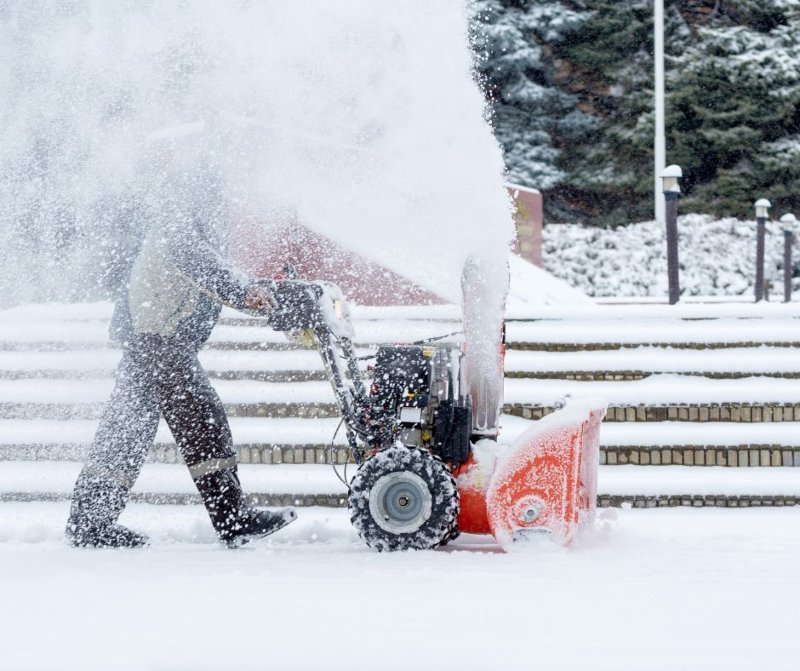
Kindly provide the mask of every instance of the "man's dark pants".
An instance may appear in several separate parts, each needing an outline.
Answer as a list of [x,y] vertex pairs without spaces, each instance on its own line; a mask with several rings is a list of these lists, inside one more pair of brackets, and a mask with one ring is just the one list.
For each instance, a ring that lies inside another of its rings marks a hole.
[[194,480],[203,495],[204,480],[223,471],[233,474],[232,487],[239,489],[235,474],[236,459],[230,430],[222,404],[197,358],[197,346],[177,339],[139,333],[126,345],[117,371],[114,391],[104,410],[90,454],[75,485],[69,523],[79,528],[98,528],[115,522],[127,503],[130,491],[138,477],[148,452],[154,441],[161,413],[169,427]]

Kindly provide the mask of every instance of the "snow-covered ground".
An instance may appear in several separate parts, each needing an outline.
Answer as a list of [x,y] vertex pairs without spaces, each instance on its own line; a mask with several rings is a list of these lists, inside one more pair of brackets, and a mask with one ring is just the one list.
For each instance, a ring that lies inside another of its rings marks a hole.
[[[345,509],[301,508],[298,522],[272,538],[235,552],[220,547],[200,506],[131,504],[121,521],[152,536],[152,546],[142,551],[91,551],[70,549],[63,541],[66,502],[2,503],[0,512],[0,670],[176,669],[397,670],[574,669],[796,669],[797,665],[795,612],[800,592],[800,507],[601,510],[598,532],[567,549],[546,544],[503,555],[489,537],[464,537],[437,551],[385,555],[369,551],[353,533]],[[108,304],[81,307],[25,306],[0,313],[1,368],[10,374],[0,382],[0,402],[42,406],[28,418],[15,415],[1,421],[0,445],[29,445],[34,459],[38,444],[89,444],[97,422],[91,419],[47,420],[47,404],[96,404],[106,399],[118,353],[104,346]],[[792,347],[761,347],[706,350],[643,347],[630,350],[571,352],[509,351],[506,368],[517,371],[643,369],[661,373],[641,381],[584,383],[565,380],[507,379],[506,401],[549,404],[564,393],[600,395],[620,404],[743,401],[799,401],[796,381],[763,377],[728,380],[680,377],[673,373],[702,370],[758,373],[800,370]],[[540,321],[508,322],[509,340],[565,342],[721,342],[797,341],[799,307],[774,305],[517,307],[509,316]],[[797,469],[666,466],[602,466],[598,477],[601,495],[800,495]],[[600,440],[605,446],[714,445],[799,445],[800,423],[673,422],[604,423]],[[320,370],[315,352],[220,349],[220,343],[278,343],[265,328],[231,321],[229,313],[202,356],[208,368],[221,371]],[[458,328],[452,305],[409,311],[354,310],[362,343],[439,334]],[[236,445],[325,445],[332,438],[338,419],[230,417]],[[242,464],[240,473],[247,492],[277,494],[340,494],[343,488],[328,466]],[[0,494],[69,494],[81,464],[68,461],[0,461]],[[214,381],[226,403],[330,402],[327,382],[279,383]],[[147,464],[135,492],[192,494],[194,487],[183,465]],[[529,420],[504,415],[502,440],[509,442],[531,425]],[[36,343],[60,342],[65,349],[39,352]],[[171,439],[163,426],[156,440],[163,444]]]
[[0,504],[0,667],[15,670],[193,670],[391,670],[636,669],[750,669],[793,670],[797,668],[796,608],[800,593],[800,508],[731,510],[621,510],[600,521],[600,531],[569,549],[540,545],[519,553],[502,554],[484,537],[466,537],[439,551],[376,555],[362,545],[350,527],[345,510],[303,509],[297,522],[276,536],[236,552],[217,545],[200,507],[131,505],[123,520],[151,535],[152,545],[146,550],[98,551],[68,549],[62,540],[66,503]]

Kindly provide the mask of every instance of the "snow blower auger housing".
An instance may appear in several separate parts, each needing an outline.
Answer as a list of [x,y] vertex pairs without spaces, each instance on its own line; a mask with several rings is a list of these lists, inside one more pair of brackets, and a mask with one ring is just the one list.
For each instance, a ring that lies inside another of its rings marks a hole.
[[[312,334],[331,382],[357,472],[348,484],[348,504],[353,526],[367,545],[379,551],[434,548],[457,536],[459,532],[494,533],[504,548],[510,547],[523,528],[561,529],[561,518],[569,517],[568,526],[593,518],[596,494],[598,427],[605,409],[579,411],[571,421],[562,422],[541,441],[538,433],[529,431],[501,457],[476,460],[471,441],[482,436],[474,434],[470,386],[464,378],[461,345],[447,343],[379,346],[368,388],[356,357],[348,308],[338,287],[328,282],[287,279],[263,282],[271,288],[278,306],[267,315],[270,327],[291,334]],[[552,535],[562,542],[570,542],[575,530]]]

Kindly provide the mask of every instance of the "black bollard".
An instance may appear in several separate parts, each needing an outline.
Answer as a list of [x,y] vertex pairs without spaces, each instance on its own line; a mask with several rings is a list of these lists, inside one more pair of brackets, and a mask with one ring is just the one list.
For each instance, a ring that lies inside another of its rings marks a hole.
[[674,306],[680,299],[679,273],[678,246],[677,211],[678,197],[680,193],[679,180],[682,176],[682,169],[676,165],[670,165],[663,170],[660,176],[662,180],[665,203],[665,217],[667,252],[667,261],[669,304]]
[[792,250],[794,236],[793,229],[797,221],[795,217],[792,213],[787,213],[782,216],[780,220],[782,225],[784,236],[784,254],[783,258],[784,270],[784,303],[791,302],[792,292],[792,277],[793,273]]
[[765,232],[768,210],[771,205],[769,201],[765,199],[759,199],[755,204],[757,226],[756,247],[756,266],[755,289],[755,301],[760,302],[764,297],[764,260],[765,238]]

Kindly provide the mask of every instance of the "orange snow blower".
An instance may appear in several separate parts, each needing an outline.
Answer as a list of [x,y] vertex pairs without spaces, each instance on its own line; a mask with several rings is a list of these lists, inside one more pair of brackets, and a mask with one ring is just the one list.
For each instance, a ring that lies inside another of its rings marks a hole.
[[[268,315],[270,325],[276,330],[313,336],[335,394],[353,461],[359,466],[348,484],[348,504],[353,525],[366,544],[379,551],[434,548],[454,538],[461,532],[493,534],[503,549],[526,536],[547,534],[559,543],[569,543],[581,526],[591,522],[595,511],[599,429],[606,408],[602,402],[572,402],[565,408],[537,422],[512,445],[504,448],[495,443],[502,392],[502,354],[497,346],[488,358],[477,346],[467,352],[458,344],[429,342],[378,347],[369,386],[365,382],[353,344],[353,332],[347,306],[338,287],[328,282],[287,279],[266,281],[278,304]],[[494,372],[476,379],[476,356]],[[472,382],[466,377],[471,360]]]

